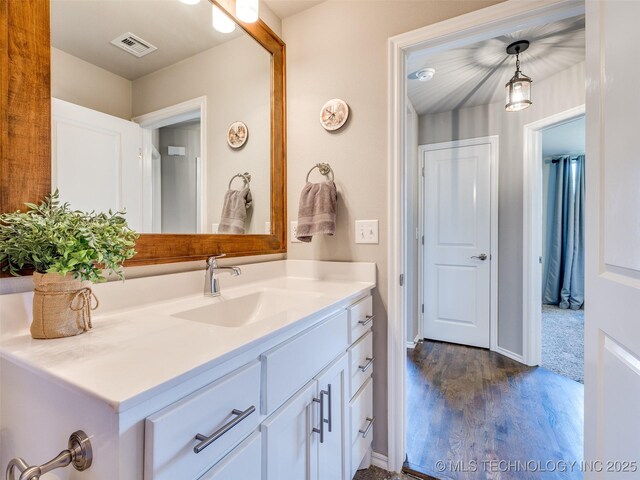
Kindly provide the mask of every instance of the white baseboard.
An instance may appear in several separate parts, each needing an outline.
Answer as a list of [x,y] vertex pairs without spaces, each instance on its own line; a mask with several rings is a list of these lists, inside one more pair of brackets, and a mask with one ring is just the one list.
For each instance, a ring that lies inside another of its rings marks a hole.
[[510,351],[498,346],[497,346],[492,350],[495,351],[495,352],[512,359],[520,363],[525,364],[527,363],[524,360],[523,356]]
[[372,465],[383,469],[388,471],[388,457],[379,453],[375,452],[371,452],[371,463]]
[[421,339],[420,335],[416,335],[415,339],[412,341],[407,341],[406,345],[408,349],[409,348],[415,348],[415,347]]

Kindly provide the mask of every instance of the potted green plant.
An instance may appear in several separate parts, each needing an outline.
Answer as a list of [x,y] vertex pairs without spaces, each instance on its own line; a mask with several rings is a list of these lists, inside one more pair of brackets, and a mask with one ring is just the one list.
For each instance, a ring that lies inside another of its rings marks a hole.
[[27,203],[25,212],[17,211],[0,215],[0,264],[3,270],[17,276],[26,268],[34,269],[33,279],[35,286],[33,304],[33,319],[30,332],[34,338],[57,338],[77,335],[91,328],[91,311],[97,307],[97,300],[91,289],[91,283],[107,281],[102,270],[108,270],[124,280],[122,263],[136,254],[134,247],[138,234],[129,228],[122,212],[95,213],[72,210],[68,203],[61,203],[57,190],[38,205]]

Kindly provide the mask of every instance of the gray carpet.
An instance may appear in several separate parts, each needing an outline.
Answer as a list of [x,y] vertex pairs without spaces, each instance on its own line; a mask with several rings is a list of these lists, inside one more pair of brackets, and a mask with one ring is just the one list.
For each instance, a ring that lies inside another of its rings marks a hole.
[[584,384],[584,310],[560,309],[556,306],[542,305],[542,366],[554,372],[574,380]]

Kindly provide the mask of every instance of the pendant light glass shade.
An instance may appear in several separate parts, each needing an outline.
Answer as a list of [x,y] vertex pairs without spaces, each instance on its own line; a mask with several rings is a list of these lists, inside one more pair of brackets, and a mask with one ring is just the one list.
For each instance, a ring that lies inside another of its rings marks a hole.
[[222,33],[230,33],[234,31],[236,27],[235,22],[230,18],[215,5],[212,5],[212,24],[214,28],[218,31]]
[[521,72],[520,65],[519,54],[523,52],[529,48],[530,42],[526,40],[519,40],[507,46],[506,53],[510,55],[515,55],[516,59],[516,70],[514,75],[505,86],[506,101],[505,106],[506,111],[513,112],[525,109],[532,105],[531,96],[531,87],[532,79]]
[[236,14],[237,18],[243,22],[248,23],[253,23],[257,21],[259,17],[259,0],[236,0]]
[[532,104],[531,97],[531,87],[532,79],[517,70],[515,74],[505,86],[506,94],[506,102],[505,109],[508,111],[517,111],[522,110],[528,107]]

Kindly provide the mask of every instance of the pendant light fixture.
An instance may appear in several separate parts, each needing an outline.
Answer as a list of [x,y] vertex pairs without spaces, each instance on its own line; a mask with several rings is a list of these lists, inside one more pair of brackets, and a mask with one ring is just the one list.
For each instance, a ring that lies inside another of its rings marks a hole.
[[527,50],[530,41],[522,40],[512,43],[507,47],[506,52],[510,55],[516,55],[516,70],[514,75],[505,86],[506,94],[506,102],[505,109],[510,112],[515,111],[519,111],[527,108],[532,104],[531,99],[531,87],[532,79],[521,72],[520,67],[519,54]]
[[234,31],[236,26],[235,22],[228,16],[218,7],[212,4],[212,24],[214,28],[218,31],[222,33],[230,33]]
[[257,21],[259,17],[259,0],[236,0],[236,14],[237,18],[243,22],[248,23],[253,23]]

